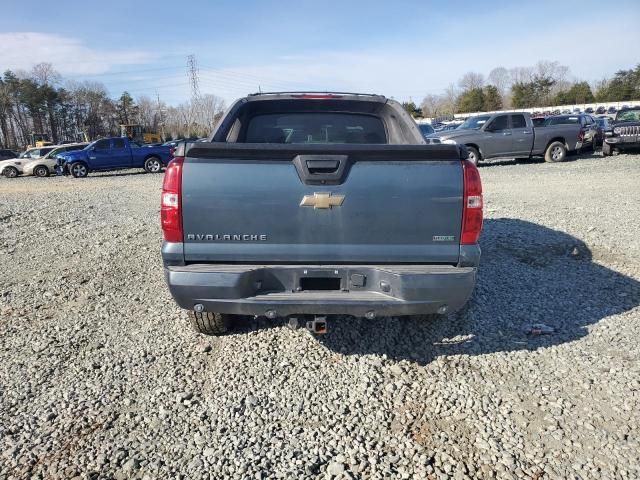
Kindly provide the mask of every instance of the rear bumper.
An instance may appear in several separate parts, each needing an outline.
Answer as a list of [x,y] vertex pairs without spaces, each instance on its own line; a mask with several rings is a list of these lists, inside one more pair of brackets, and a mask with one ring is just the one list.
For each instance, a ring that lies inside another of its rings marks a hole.
[[[165,266],[165,274],[170,292],[181,308],[192,310],[196,304],[201,304],[205,311],[233,314],[252,315],[263,315],[271,309],[278,316],[302,314],[341,314],[362,317],[371,312],[377,316],[424,314],[442,312],[442,307],[446,307],[446,312],[453,312],[463,307],[472,294],[476,280],[477,268],[433,265],[225,265],[194,264],[186,266]],[[335,286],[335,290],[300,290],[305,278],[322,279]]]

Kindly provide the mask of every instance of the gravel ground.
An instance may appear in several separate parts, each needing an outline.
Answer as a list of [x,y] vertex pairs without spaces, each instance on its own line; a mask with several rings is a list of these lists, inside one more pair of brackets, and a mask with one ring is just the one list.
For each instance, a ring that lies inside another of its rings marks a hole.
[[[135,172],[95,175],[81,181],[68,178],[0,180],[0,478],[294,478],[298,479],[479,478],[640,478],[640,289],[639,154],[604,158],[593,154],[568,163],[495,162],[482,168],[488,217],[482,239],[483,259],[477,291],[468,312],[431,322],[395,319],[334,321],[327,336],[317,337],[260,318],[227,337],[212,339],[194,334],[166,291],[161,265],[158,208],[161,177]],[[554,330],[546,335],[527,334],[529,327],[540,322]]]

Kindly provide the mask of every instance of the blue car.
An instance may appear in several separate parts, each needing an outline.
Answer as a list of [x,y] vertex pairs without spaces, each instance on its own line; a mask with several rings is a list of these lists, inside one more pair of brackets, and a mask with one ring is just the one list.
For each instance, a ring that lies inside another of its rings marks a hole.
[[150,173],[160,173],[173,156],[172,148],[168,146],[153,146],[140,144],[125,137],[114,137],[97,140],[81,150],[65,153],[59,156],[57,170],[59,174],[69,174],[77,178],[86,177],[91,171],[104,171],[135,168],[141,168]]

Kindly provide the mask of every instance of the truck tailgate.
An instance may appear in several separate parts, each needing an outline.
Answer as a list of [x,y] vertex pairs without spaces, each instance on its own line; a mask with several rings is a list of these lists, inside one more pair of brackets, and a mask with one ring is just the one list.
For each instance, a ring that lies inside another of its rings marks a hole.
[[[185,259],[187,263],[225,262],[264,263],[292,262],[320,264],[343,263],[370,263],[457,264],[459,256],[459,238],[462,220],[463,177],[459,154],[456,146],[349,145],[319,146],[239,145],[206,143],[188,149],[183,171],[182,203]],[[341,167],[340,178],[331,177]]]

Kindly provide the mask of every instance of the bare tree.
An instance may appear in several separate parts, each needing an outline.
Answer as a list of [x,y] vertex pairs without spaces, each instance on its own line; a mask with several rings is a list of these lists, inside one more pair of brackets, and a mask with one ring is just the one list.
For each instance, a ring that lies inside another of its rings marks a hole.
[[443,102],[443,98],[440,96],[432,94],[426,95],[421,103],[421,107],[423,116],[428,117],[436,117],[441,111]]
[[30,76],[34,81],[41,85],[55,85],[61,82],[61,75],[56,71],[51,63],[42,62],[35,65],[32,68]]
[[512,81],[510,72],[506,68],[502,67],[497,67],[492,69],[488,77],[488,82],[496,87],[501,95],[504,96],[508,92],[511,86]]
[[484,85],[484,77],[481,73],[473,72],[468,72],[463,75],[458,84],[462,91],[467,91],[478,88],[482,88]]
[[200,107],[199,112],[201,117],[199,122],[205,129],[205,135],[208,135],[213,129],[224,110],[224,102],[221,98],[211,94],[205,94],[200,97]]
[[551,61],[542,60],[538,61],[535,67],[535,72],[538,76],[551,79],[556,82],[565,81],[569,72],[569,67],[560,64],[556,61],[551,62]]
[[138,116],[141,124],[147,129],[154,132],[157,131],[158,125],[158,109],[157,102],[153,101],[148,96],[142,95],[137,98]]
[[527,83],[533,81],[534,72],[532,67],[516,67],[509,69],[509,72],[511,79],[512,84],[517,83]]
[[459,96],[459,92],[453,83],[446,88],[443,100],[443,112],[446,113],[451,114],[455,113],[455,109],[457,101]]

